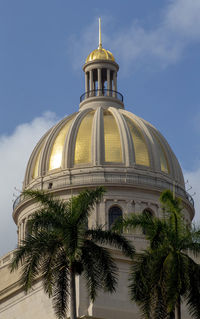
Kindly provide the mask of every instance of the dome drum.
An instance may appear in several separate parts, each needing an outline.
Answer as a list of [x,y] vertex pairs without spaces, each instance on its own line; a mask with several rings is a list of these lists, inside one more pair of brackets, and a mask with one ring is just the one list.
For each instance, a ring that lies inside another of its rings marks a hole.
[[[133,169],[123,170],[119,168],[107,169],[99,169],[85,168],[83,169],[78,169],[68,170],[58,173],[50,174],[45,177],[32,181],[28,187],[35,189],[40,189],[51,192],[56,195],[62,197],[64,193],[69,195],[75,194],[85,188],[92,188],[100,185],[104,185],[106,189],[106,196],[112,197],[117,193],[121,197],[123,193],[128,195],[131,200],[136,200],[139,193],[142,198],[155,196],[159,204],[159,197],[162,191],[167,189],[174,190],[174,186],[170,179],[163,178],[163,174],[149,174],[147,178],[147,174],[139,172]],[[181,185],[175,184],[175,192],[182,200],[184,207],[186,207],[191,221],[194,215],[194,203],[190,201],[189,195]],[[29,206],[29,200],[25,199],[21,196],[15,200],[13,207],[13,217],[16,223],[19,217],[21,211],[23,211],[25,207]]]
[[[118,184],[112,185],[107,182],[106,188],[106,192],[103,199],[95,208],[93,218],[89,220],[90,228],[97,224],[105,225],[105,228],[109,229],[110,223],[110,214],[113,210],[113,208],[117,208],[118,212],[120,210],[123,215],[129,214],[134,212],[141,213],[145,210],[151,211],[153,215],[160,217],[162,214],[162,208],[159,199],[160,190],[153,188],[149,192],[149,185],[145,188],[128,185],[125,181],[123,185],[119,184],[119,179]],[[20,205],[16,206],[14,213],[14,220],[19,226],[19,241],[24,239],[27,221],[29,217],[36,208],[34,200],[26,199],[21,200]],[[71,185],[67,188],[63,186],[57,189],[48,190],[51,192],[57,197],[63,198],[65,200],[79,193],[85,185],[75,185]],[[189,221],[192,217],[192,210],[183,197],[184,210],[187,221]],[[138,237],[138,233],[130,234],[129,232],[130,239],[142,241],[143,237]],[[94,187],[97,185],[90,185],[90,187]],[[105,182],[102,179],[101,183]],[[116,211],[114,213],[115,216]]]

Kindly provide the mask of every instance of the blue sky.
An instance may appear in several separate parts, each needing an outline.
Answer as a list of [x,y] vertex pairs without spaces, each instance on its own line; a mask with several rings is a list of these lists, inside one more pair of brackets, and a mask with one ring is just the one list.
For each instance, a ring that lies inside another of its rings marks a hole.
[[[83,1],[49,0],[0,0],[0,163],[2,198],[1,202],[2,220],[0,231],[3,236],[9,231],[10,235],[7,245],[0,249],[2,254],[15,246],[16,236],[16,229],[12,221],[12,201],[18,193],[14,188],[21,189],[26,163],[32,149],[39,138],[54,122],[78,109],[80,95],[84,92],[84,77],[82,66],[89,52],[98,46],[98,17],[102,16],[102,34],[103,46],[112,52],[120,66],[118,77],[118,89],[124,96],[126,108],[155,125],[167,139],[179,160],[189,182],[186,186],[192,185],[191,194],[196,193],[194,197],[199,212],[200,190],[199,184],[200,176],[200,96],[199,92],[200,64],[200,0],[156,0],[152,1],[140,0],[121,1],[115,0],[97,2],[88,0]],[[197,220],[200,215],[197,211]]]

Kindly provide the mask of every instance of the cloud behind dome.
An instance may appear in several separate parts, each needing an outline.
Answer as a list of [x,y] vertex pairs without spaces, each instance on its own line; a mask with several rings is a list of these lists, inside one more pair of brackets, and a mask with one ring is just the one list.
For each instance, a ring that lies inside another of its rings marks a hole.
[[1,218],[0,229],[1,238],[0,243],[0,256],[10,250],[15,248],[17,243],[17,228],[12,219],[12,207],[13,201],[20,192],[16,190],[21,190],[26,166],[31,153],[34,147],[41,137],[56,121],[55,113],[47,112],[41,116],[34,119],[29,123],[25,123],[18,126],[11,135],[0,135],[0,171],[1,207],[0,214]]

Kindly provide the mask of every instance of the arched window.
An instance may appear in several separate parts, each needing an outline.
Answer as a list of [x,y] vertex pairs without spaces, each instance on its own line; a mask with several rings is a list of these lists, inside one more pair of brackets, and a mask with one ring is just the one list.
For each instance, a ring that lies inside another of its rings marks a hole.
[[111,229],[113,224],[118,218],[122,217],[122,211],[120,207],[118,206],[114,206],[110,207],[108,216],[109,218],[109,229]]

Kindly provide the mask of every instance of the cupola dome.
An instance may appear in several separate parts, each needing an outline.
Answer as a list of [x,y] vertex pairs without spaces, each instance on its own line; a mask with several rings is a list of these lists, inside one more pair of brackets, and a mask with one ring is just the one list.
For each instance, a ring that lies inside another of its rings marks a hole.
[[108,60],[115,61],[113,54],[109,51],[103,48],[100,48],[93,50],[88,56],[86,60],[86,63],[89,62],[96,60]]

